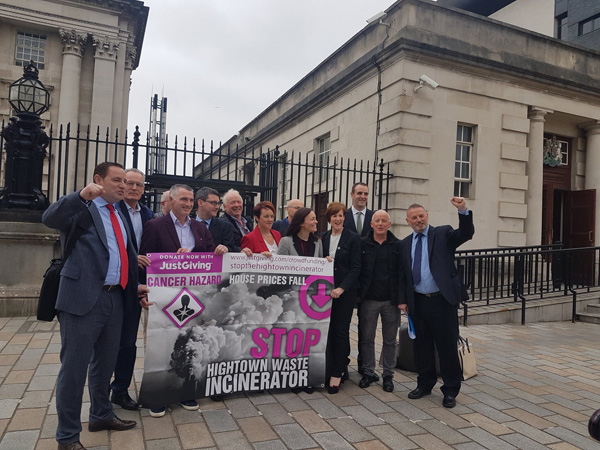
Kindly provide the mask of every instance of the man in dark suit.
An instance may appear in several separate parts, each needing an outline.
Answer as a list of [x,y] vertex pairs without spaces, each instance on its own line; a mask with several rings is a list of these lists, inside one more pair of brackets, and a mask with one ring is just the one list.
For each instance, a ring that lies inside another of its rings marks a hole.
[[357,182],[352,187],[351,193],[352,205],[346,213],[344,224],[344,228],[348,229],[359,234],[362,237],[366,237],[371,229],[371,224],[373,215],[373,211],[367,208],[369,189],[368,185],[362,182]]
[[275,221],[273,224],[272,229],[278,231],[282,237],[286,235],[287,231],[295,213],[299,209],[304,207],[304,203],[298,199],[292,199],[287,202],[286,209],[287,215],[285,219]]
[[436,227],[428,225],[428,213],[421,205],[415,204],[408,207],[406,220],[413,230],[412,234],[403,239],[401,243],[401,264],[404,269],[400,271],[400,300],[399,308],[405,313],[410,313],[414,324],[415,338],[415,363],[418,374],[417,387],[407,395],[411,399],[417,399],[429,394],[437,381],[435,362],[435,347],[438,351],[442,379],[443,407],[452,408],[456,405],[456,397],[460,391],[462,375],[457,351],[458,327],[458,307],[461,301],[468,298],[456,268],[454,260],[455,250],[465,242],[471,239],[474,233],[473,217],[462,197],[452,197],[451,202],[459,211],[459,229],[454,229],[448,225]]
[[[130,396],[128,391],[133,375],[137,350],[136,344],[141,312],[141,307],[137,301],[125,303],[125,306],[131,306],[131,310],[124,310],[123,327],[122,326],[120,348],[114,372],[114,378],[111,384],[111,402],[129,410],[136,410],[140,407]],[[152,211],[147,207],[139,202],[144,192],[144,185],[145,177],[144,173],[137,169],[126,169],[126,174],[124,199],[120,201],[118,205],[125,220],[129,236],[131,236],[136,253],[139,251],[144,224],[153,217]],[[138,255],[138,265],[145,268],[149,263],[149,259],[144,255]]]
[[[371,224],[373,216],[373,211],[367,208],[369,189],[367,184],[362,182],[357,182],[352,187],[351,193],[352,205],[346,212],[344,223],[344,228],[360,234],[361,238],[368,236],[372,228]],[[357,304],[358,328],[358,341],[362,343],[362,329],[360,325],[360,316],[361,304],[359,300]],[[359,343],[357,358],[358,372],[364,376],[363,362]]]
[[[219,255],[228,251],[226,247],[215,248],[212,237],[205,224],[199,221],[191,219],[189,215],[194,205],[194,194],[191,187],[181,184],[172,186],[170,191],[171,201],[171,210],[168,215],[149,221],[145,224],[141,244],[141,254],[151,253],[174,252],[178,253],[189,252],[214,252]],[[184,409],[192,411],[199,408],[198,404],[194,399],[181,401],[180,404]],[[165,406],[150,409],[150,416],[155,417],[163,417],[166,412]]]
[[215,248],[212,237],[205,224],[191,219],[189,215],[193,208],[194,196],[192,188],[186,185],[179,184],[172,186],[170,191],[171,199],[171,211],[165,216],[146,222],[143,232],[141,243],[140,253],[144,255],[148,253],[159,252],[213,252]]
[[118,351],[125,303],[137,301],[137,295],[148,290],[143,286],[138,287],[137,258],[133,243],[127,232],[124,217],[115,206],[123,197],[125,189],[125,173],[121,165],[114,163],[101,163],[95,168],[92,182],[80,191],[65,196],[54,203],[44,212],[42,219],[45,226],[61,230],[61,239],[64,243],[81,221],[84,214],[92,215],[92,224],[76,243],[62,270],[56,306],[61,336],[61,368],[57,379],[56,404],[58,415],[58,425],[56,435],[59,450],[80,450],[85,448],[80,444],[82,396],[87,374],[90,397],[89,432],[105,430],[125,430],[136,426],[136,421],[122,420],[115,416],[109,397],[109,386]]
[[253,225],[252,221],[242,215],[243,209],[243,202],[239,192],[233,189],[231,189],[223,195],[223,203],[224,213],[220,220],[226,220],[233,226],[234,248],[235,252],[241,252],[241,237],[253,230]]
[[208,228],[211,234],[213,241],[217,248],[222,245],[223,254],[227,251],[235,251],[235,245],[233,236],[234,232],[233,226],[229,221],[219,220],[216,219],[219,209],[221,203],[218,190],[207,187],[202,187],[196,193],[195,197],[197,205],[197,220],[205,224]]

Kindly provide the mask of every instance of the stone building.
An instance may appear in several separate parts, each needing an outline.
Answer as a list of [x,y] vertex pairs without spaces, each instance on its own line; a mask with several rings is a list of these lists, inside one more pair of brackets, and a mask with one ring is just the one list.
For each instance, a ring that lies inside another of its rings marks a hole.
[[[0,4],[0,121],[13,116],[8,100],[9,84],[23,76],[23,66],[33,59],[39,69],[39,78],[49,91],[51,106],[41,117],[43,125],[48,129],[53,125],[57,136],[57,127],[68,124],[97,127],[104,131],[109,127],[113,136],[117,129],[124,131],[127,123],[131,72],[136,69],[139,63],[149,9],[139,0],[3,0]],[[23,316],[35,314],[40,285],[49,260],[60,255],[60,247],[56,230],[50,230],[40,223],[41,214],[21,214],[17,211],[0,212],[0,312],[0,316]],[[54,181],[48,179],[48,164],[44,169],[43,189]],[[0,160],[0,187],[3,186],[5,164]],[[59,158],[54,154],[50,162],[56,175]],[[73,171],[76,158],[72,156],[68,162],[69,175]],[[79,170],[85,163],[84,155],[79,155]],[[96,163],[92,157],[88,169]],[[71,184],[75,178],[71,175],[67,179]],[[67,185],[66,190],[72,190],[72,185]],[[0,152],[1,158],[5,158],[5,152]],[[77,177],[83,177],[81,169]]]
[[[456,212],[448,201],[453,194],[467,197],[468,206],[475,211],[476,236],[467,246],[471,248],[532,245],[560,241],[569,246],[593,245],[600,226],[600,197],[595,194],[600,184],[600,53],[457,8],[423,0],[399,0],[387,9],[384,16],[372,21],[259,115],[222,147],[234,147],[250,140],[255,146],[320,155],[340,156],[390,162],[394,177],[390,185],[390,211],[397,236],[406,236],[405,213],[410,203],[421,203],[429,210],[431,224],[456,223]],[[338,189],[330,183],[331,194]]]
[[23,75],[23,68],[32,58],[40,70],[40,79],[49,90],[51,97],[51,108],[42,117],[44,125],[75,124],[98,126],[102,129],[126,130],[127,121],[131,72],[136,69],[139,63],[149,9],[139,0],[28,0],[5,0],[0,5],[0,120],[5,120],[12,115],[8,101],[8,85]]

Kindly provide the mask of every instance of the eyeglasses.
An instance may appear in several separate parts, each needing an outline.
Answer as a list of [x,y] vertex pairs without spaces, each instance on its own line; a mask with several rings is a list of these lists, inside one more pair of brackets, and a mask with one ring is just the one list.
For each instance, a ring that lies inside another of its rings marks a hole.
[[139,188],[144,188],[144,184],[139,182],[126,181],[125,184],[128,186],[134,186],[134,185],[138,187]]
[[206,201],[204,202],[208,203],[214,207],[215,207],[221,204],[223,202],[219,201]]

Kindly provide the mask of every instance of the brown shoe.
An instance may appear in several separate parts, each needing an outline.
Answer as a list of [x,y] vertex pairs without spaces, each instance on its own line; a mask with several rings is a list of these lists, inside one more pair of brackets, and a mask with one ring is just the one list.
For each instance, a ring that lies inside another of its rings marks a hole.
[[124,431],[133,428],[138,423],[132,420],[122,420],[115,416],[112,419],[108,420],[94,422],[90,422],[87,429],[91,432],[96,432],[104,430]]
[[68,444],[64,444],[58,443],[58,450],[86,450],[79,441]]

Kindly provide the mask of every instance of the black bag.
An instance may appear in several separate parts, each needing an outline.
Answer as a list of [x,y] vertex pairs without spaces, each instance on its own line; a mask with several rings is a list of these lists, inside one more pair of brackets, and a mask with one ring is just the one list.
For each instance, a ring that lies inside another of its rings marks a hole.
[[88,213],[84,213],[76,228],[68,238],[64,253],[62,258],[52,259],[48,268],[45,273],[40,292],[37,310],[37,320],[51,322],[56,315],[56,304],[60,282],[60,273],[65,263],[74,247],[76,242],[87,230],[91,224],[91,215]]

